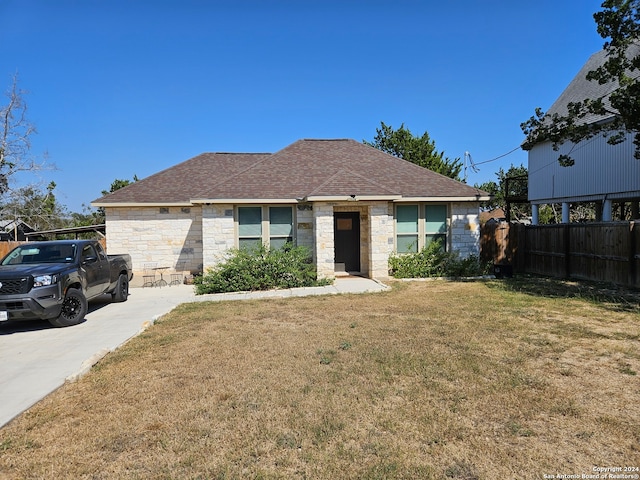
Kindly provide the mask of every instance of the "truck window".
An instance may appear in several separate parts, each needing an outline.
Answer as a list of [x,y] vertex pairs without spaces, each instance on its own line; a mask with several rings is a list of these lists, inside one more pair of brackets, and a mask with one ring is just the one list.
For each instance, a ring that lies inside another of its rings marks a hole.
[[82,254],[82,261],[85,261],[87,258],[92,257],[97,258],[97,256],[95,252],[95,250],[92,245],[88,244],[83,247]]
[[107,260],[107,256],[101,244],[97,243],[96,245],[96,249],[100,258],[103,260]]

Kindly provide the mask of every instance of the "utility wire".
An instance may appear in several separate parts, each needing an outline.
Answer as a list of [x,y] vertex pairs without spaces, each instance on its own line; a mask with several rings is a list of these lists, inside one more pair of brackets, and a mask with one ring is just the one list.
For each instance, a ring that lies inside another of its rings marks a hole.
[[486,161],[479,162],[475,162],[472,164],[476,166],[492,162],[507,156],[511,154],[521,148],[519,144],[518,146],[508,152]]

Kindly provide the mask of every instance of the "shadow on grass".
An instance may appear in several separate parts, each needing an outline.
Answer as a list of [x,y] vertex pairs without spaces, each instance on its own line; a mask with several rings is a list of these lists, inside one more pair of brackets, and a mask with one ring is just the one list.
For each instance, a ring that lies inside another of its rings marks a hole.
[[571,280],[566,280],[530,275],[517,275],[512,278],[508,278],[489,282],[488,287],[532,295],[537,297],[558,298],[576,298],[600,304],[617,311],[634,312],[640,313],[640,291],[628,289],[614,284]]

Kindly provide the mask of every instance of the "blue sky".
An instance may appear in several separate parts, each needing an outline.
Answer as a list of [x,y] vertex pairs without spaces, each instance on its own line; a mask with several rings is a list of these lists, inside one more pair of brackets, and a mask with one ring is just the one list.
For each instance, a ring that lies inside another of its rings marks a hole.
[[[372,140],[381,121],[396,128],[403,124],[418,136],[427,131],[440,151],[450,158],[462,158],[467,150],[475,163],[491,160],[516,148],[524,140],[519,124],[531,116],[537,106],[548,109],[591,54],[602,48],[603,41],[596,32],[593,13],[600,10],[601,0],[489,0],[483,1],[377,0],[311,1],[299,0],[0,0],[0,89],[6,90],[16,72],[29,107],[28,116],[39,132],[32,139],[32,155],[45,154],[58,170],[42,173],[43,181],[56,181],[58,201],[77,212],[108,189],[113,179],[143,178],[203,152],[274,152],[301,138],[346,138]],[[495,180],[498,169],[526,163],[526,152],[519,151],[480,166],[478,174],[468,169],[468,184]]]

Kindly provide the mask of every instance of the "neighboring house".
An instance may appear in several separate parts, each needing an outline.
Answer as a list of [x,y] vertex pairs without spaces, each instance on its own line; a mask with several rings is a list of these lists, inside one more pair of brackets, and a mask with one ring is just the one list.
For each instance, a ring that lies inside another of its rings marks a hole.
[[36,231],[31,226],[23,221],[18,219],[19,220],[0,220],[0,240],[5,241],[26,241],[26,233],[30,233]]
[[131,254],[135,270],[139,273],[146,261],[173,268],[179,262],[192,272],[203,271],[224,259],[228,249],[264,243],[277,247],[289,242],[309,247],[320,278],[332,278],[346,271],[374,278],[388,278],[388,259],[391,253],[415,251],[434,239],[441,240],[448,250],[458,251],[463,257],[479,254],[479,202],[490,200],[487,193],[353,140],[300,140],[273,154],[227,153],[205,153],[118,190],[92,202],[93,207],[103,207],[106,215],[107,249],[111,253],[125,252]]
[[[606,136],[600,135],[576,144],[567,141],[554,152],[551,142],[543,142],[536,145],[528,152],[528,198],[532,205],[532,223],[538,224],[538,210],[540,205],[561,203],[563,223],[569,223],[571,204],[586,202],[596,202],[600,207],[599,217],[604,221],[610,221],[612,217],[612,202],[631,202],[635,216],[638,216],[638,203],[640,199],[640,161],[634,159],[633,135],[628,133],[626,141],[614,146],[607,144]],[[602,65],[606,60],[606,52],[600,51],[592,56],[552,106],[547,113],[566,115],[569,103],[591,98],[607,97],[617,86],[617,82],[601,85],[596,81],[587,81],[586,74]],[[584,118],[584,123],[606,122],[614,118],[613,114],[599,116],[592,115]],[[568,154],[576,161],[572,167],[564,167],[559,164],[558,157],[562,154]]]
[[506,216],[505,211],[501,208],[495,208],[497,209],[482,211],[480,212],[479,217],[480,224],[483,225],[490,222],[500,223],[501,222],[506,222]]

